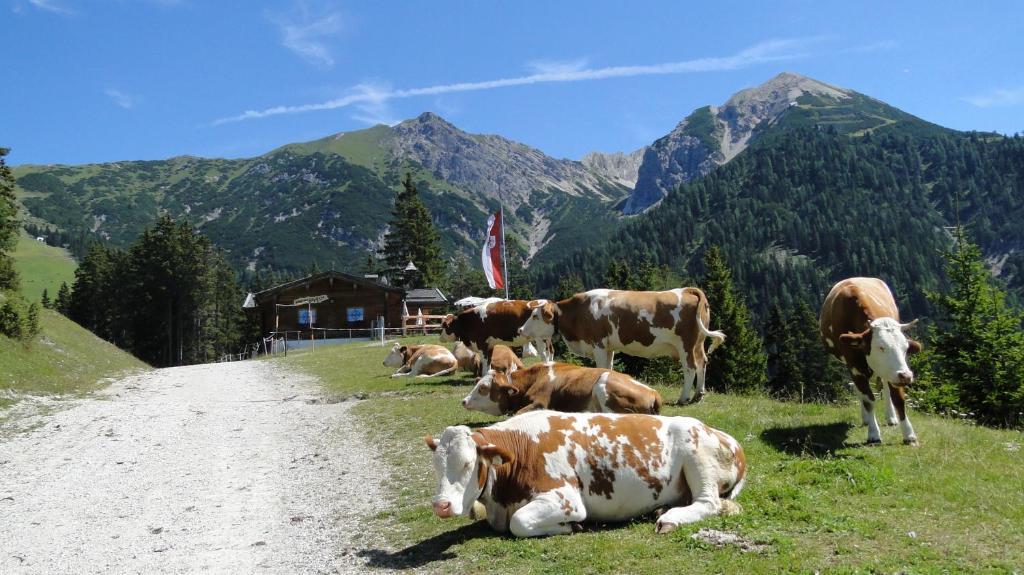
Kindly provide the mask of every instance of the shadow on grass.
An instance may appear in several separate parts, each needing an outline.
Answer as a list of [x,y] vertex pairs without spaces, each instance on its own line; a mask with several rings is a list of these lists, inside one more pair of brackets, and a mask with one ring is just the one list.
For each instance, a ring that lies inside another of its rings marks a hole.
[[828,456],[834,456],[837,450],[844,447],[852,447],[857,444],[846,444],[847,432],[854,426],[848,422],[836,422],[834,423],[806,425],[793,427],[775,427],[766,429],[760,433],[761,439],[776,450],[790,455],[804,457],[808,456],[818,458]]
[[367,566],[397,569],[404,569],[421,567],[433,562],[455,559],[457,555],[449,549],[470,539],[497,537],[502,536],[490,528],[486,521],[479,521],[453,530],[442,533],[400,550],[394,552],[378,549],[368,549],[357,552],[358,557],[367,558]]

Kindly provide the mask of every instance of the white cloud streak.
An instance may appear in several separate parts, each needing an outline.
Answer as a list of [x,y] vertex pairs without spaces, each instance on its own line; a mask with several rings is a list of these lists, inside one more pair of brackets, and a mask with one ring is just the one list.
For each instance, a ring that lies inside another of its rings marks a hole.
[[335,12],[314,20],[305,19],[302,23],[276,18],[275,23],[280,29],[282,37],[282,45],[311,64],[326,68],[333,67],[334,59],[328,45],[322,40],[336,33],[341,29],[341,16]]
[[135,97],[115,89],[107,89],[104,93],[109,97],[116,106],[125,109],[132,109],[134,106],[136,101]]
[[34,7],[41,10],[62,15],[70,15],[74,13],[74,11],[51,0],[29,0],[29,3]]
[[264,118],[274,116],[340,109],[360,104],[385,102],[390,100],[461,92],[480,91],[544,83],[563,83],[643,76],[681,74],[733,70],[760,64],[800,58],[808,55],[802,51],[821,40],[821,37],[772,40],[756,44],[730,56],[703,58],[647,65],[618,66],[598,68],[585,68],[585,60],[577,67],[563,63],[555,67],[548,61],[546,72],[533,63],[534,73],[523,76],[473,82],[463,82],[425,87],[382,91],[371,85],[361,84],[349,89],[347,94],[325,102],[297,105],[284,105],[258,110],[249,110],[237,115],[214,120],[214,125]]
[[976,107],[982,108],[999,107],[1006,107],[1024,104],[1024,87],[1013,89],[996,89],[984,94],[962,98],[962,100],[967,102]]

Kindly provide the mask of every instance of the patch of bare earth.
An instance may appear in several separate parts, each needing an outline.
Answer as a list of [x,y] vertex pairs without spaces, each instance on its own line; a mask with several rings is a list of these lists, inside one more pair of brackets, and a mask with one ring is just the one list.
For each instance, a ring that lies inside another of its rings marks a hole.
[[264,362],[240,362],[155,370],[117,381],[96,398],[78,400],[69,408],[41,417],[34,429],[0,438],[0,573],[189,573],[203,571],[221,573],[349,573],[368,569],[359,552],[382,545],[365,523],[385,507],[382,482],[386,468],[349,411],[354,402],[325,401],[315,380]]

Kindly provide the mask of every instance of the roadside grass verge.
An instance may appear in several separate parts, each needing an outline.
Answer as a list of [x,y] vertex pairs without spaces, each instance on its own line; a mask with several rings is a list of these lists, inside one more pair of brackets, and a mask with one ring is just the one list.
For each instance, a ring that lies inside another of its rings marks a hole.
[[147,368],[146,364],[128,353],[105,341],[55,311],[42,309],[40,315],[41,333],[30,343],[10,339],[0,334],[0,423],[5,417],[4,409],[16,402],[21,395],[81,394],[101,387],[105,378],[113,377],[130,370]]
[[[473,385],[469,375],[440,379],[388,378],[392,370],[381,365],[386,349],[352,344],[294,353],[276,361],[317,375],[330,393],[368,398],[354,409],[393,471],[389,486],[396,505],[367,520],[367,527],[383,532],[393,550],[366,550],[371,565],[446,573],[475,573],[499,570],[509,573],[700,573],[864,572],[1012,572],[1024,569],[1024,465],[1021,460],[1024,433],[995,430],[913,412],[911,416],[922,444],[916,448],[902,446],[899,428],[883,428],[883,446],[865,447],[866,430],[859,425],[859,413],[853,401],[840,406],[776,402],[767,398],[711,394],[699,405],[686,407],[666,406],[664,415],[691,415],[736,437],[745,448],[751,473],[739,501],[744,511],[737,516],[712,518],[665,536],[655,535],[652,517],[621,524],[588,525],[585,533],[522,541],[492,532],[485,522],[435,519],[429,505],[436,483],[423,435],[439,433],[446,425],[485,426],[498,418],[464,410],[458,402]],[[767,546],[763,552],[745,552],[733,545],[719,547],[690,538],[701,528],[718,529]],[[670,402],[678,395],[678,387],[659,389]]]

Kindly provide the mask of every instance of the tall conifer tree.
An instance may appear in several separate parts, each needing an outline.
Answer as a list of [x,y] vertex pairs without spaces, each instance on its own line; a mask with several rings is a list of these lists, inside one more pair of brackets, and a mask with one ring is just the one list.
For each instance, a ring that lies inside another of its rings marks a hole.
[[762,389],[766,381],[766,357],[761,339],[752,326],[751,315],[742,298],[735,290],[731,271],[718,246],[712,246],[706,253],[704,262],[705,270],[702,286],[710,305],[712,326],[707,327],[725,332],[727,340],[709,359],[706,378],[708,388],[719,392],[750,392]]
[[385,236],[384,257],[389,278],[397,283],[405,283],[403,270],[411,260],[419,271],[419,283],[425,286],[434,286],[443,282],[444,264],[441,255],[440,236],[433,222],[430,212],[420,198],[412,178],[411,173],[407,173],[403,183],[403,189],[396,198],[388,231]]

